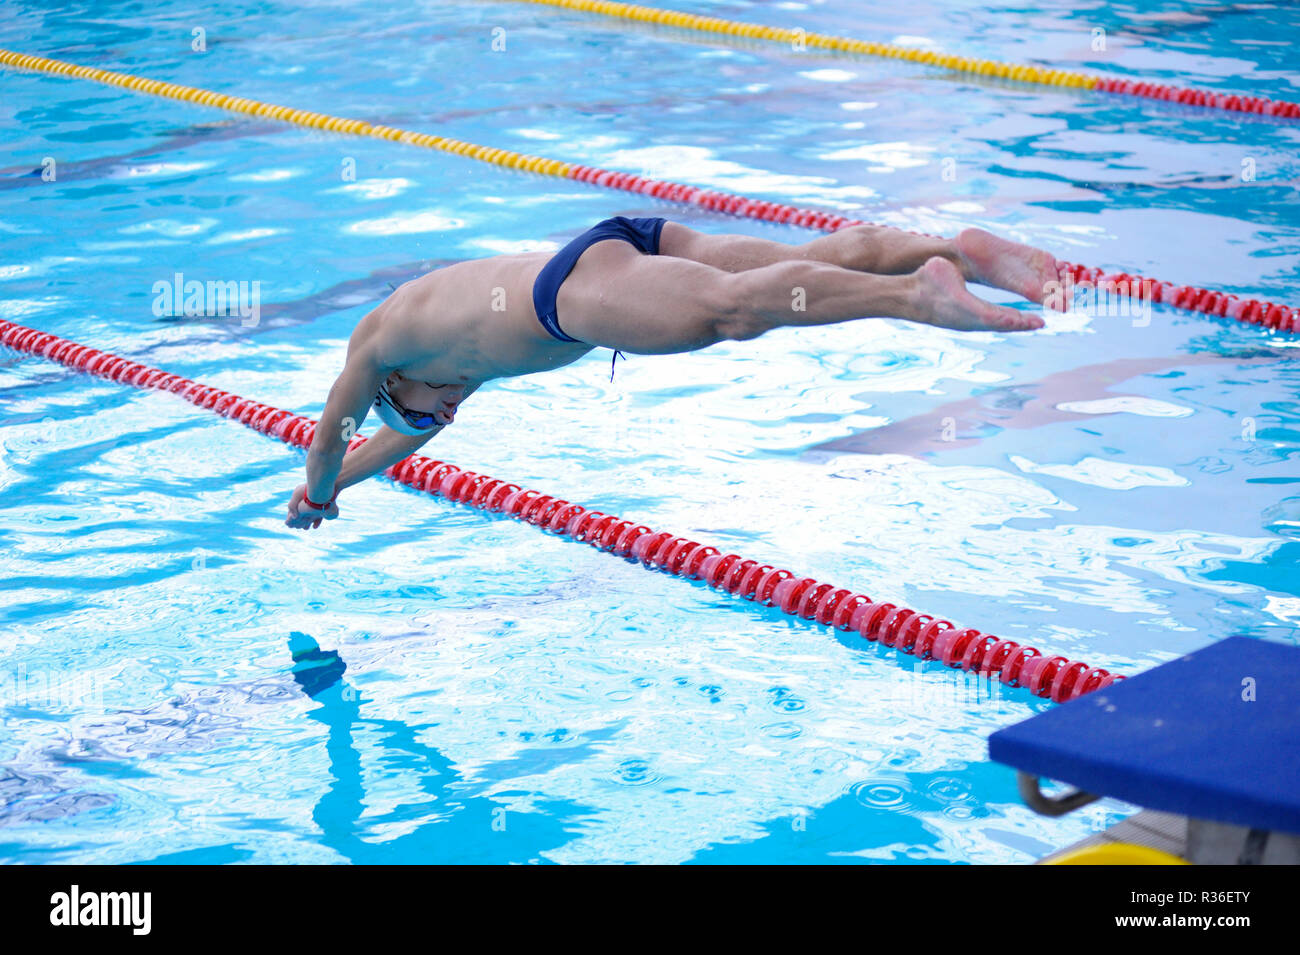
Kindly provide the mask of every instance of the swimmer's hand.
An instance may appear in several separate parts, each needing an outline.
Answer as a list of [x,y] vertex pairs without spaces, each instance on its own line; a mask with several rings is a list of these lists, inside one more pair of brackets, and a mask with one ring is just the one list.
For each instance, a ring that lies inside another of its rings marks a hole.
[[306,495],[307,486],[304,484],[297,487],[293,493],[288,506],[288,511],[285,522],[286,526],[295,529],[313,529],[319,527],[322,520],[333,520],[339,516],[339,508],[333,500],[325,510],[318,510],[303,504],[303,500]]

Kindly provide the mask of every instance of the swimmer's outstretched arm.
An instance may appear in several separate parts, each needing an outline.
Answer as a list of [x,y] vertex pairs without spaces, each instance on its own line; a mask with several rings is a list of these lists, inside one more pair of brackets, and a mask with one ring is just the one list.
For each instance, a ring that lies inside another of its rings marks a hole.
[[383,471],[414,453],[442,430],[442,425],[420,436],[405,436],[384,425],[363,444],[346,452],[336,479],[330,507],[324,512],[304,507],[298,511],[309,485],[303,484],[296,488],[289,503],[285,524],[293,529],[312,529],[319,526],[322,520],[332,520],[339,515],[336,499],[341,491]]
[[347,452],[335,484],[335,494],[386,470],[417,451],[443,430],[443,426],[438,426],[426,433],[418,436],[407,436],[393,430],[386,425],[382,425],[378,431],[363,444]]
[[[443,431],[446,425],[438,425],[423,434],[412,436],[402,434],[382,424],[380,429],[362,445],[347,451],[335,482],[334,489],[335,496],[343,490],[384,471],[416,452],[434,437]],[[466,387],[458,405],[462,405],[478,389],[479,385],[475,384]]]
[[[319,526],[321,519],[333,519],[339,514],[333,500],[349,442],[364,421],[379,387],[393,369],[392,363],[384,360],[374,334],[376,320],[384,313],[385,305],[381,305],[358,324],[351,338],[344,369],[331,387],[307,454],[306,467],[306,483],[292,495],[285,524],[300,529]],[[329,506],[323,510],[314,508],[304,502],[304,498]]]

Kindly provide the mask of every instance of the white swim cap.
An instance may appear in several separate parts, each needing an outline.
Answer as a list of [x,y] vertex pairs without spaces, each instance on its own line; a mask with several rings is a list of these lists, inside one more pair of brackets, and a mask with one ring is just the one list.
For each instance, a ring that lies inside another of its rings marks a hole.
[[392,396],[385,383],[381,385],[373,403],[383,423],[393,430],[408,436],[421,436],[427,434],[438,427],[436,423],[426,428],[418,428],[411,424],[402,412],[401,407]]

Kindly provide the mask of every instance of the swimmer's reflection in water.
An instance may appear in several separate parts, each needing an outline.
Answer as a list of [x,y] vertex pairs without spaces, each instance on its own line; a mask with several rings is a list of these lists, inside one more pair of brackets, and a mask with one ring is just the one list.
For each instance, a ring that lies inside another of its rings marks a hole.
[[[343,678],[348,666],[336,650],[323,650],[309,634],[292,632],[288,640],[294,680],[307,696],[319,703],[306,714],[325,726],[330,783],[311,813],[322,843],[352,863],[437,862],[501,863],[539,861],[542,854],[569,841],[569,819],[590,817],[594,809],[580,804],[534,798],[530,812],[510,812],[504,832],[493,825],[507,816],[503,800],[478,794],[441,751],[418,740],[421,729],[400,721],[362,715],[366,702],[357,688]],[[368,812],[367,766],[372,773],[377,765],[380,771],[405,777],[416,798],[382,813]],[[375,756],[364,764],[353,733],[363,728],[366,746]],[[404,833],[394,838],[378,837],[388,825],[397,825]],[[490,776],[494,768],[490,763],[480,768]],[[411,827],[414,819],[426,820]]]

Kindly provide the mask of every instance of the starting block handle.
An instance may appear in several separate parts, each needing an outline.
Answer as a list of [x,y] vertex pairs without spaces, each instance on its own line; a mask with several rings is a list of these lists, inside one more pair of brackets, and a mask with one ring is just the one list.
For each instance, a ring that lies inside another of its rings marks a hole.
[[1064,815],[1078,808],[1099,800],[1100,796],[1078,790],[1073,790],[1057,797],[1051,797],[1043,793],[1040,787],[1040,777],[1024,772],[1017,772],[1017,783],[1020,794],[1025,803],[1038,814],[1054,817]]

